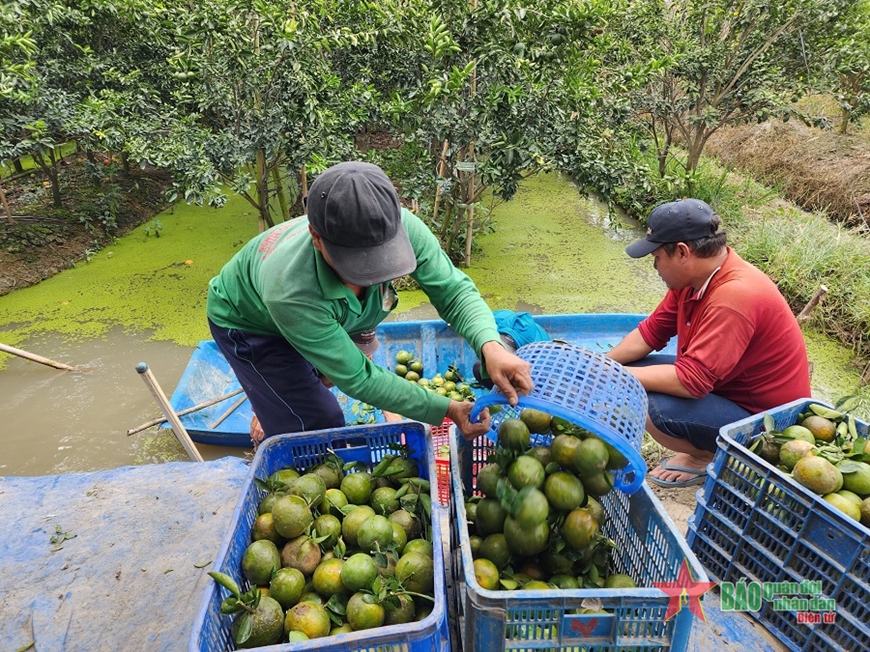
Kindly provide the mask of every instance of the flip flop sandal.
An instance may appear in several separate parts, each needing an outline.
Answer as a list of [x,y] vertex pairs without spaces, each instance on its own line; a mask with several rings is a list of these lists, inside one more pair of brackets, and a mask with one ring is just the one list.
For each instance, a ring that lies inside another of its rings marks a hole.
[[705,476],[707,474],[706,467],[703,469],[699,469],[690,467],[686,467],[678,465],[672,465],[668,464],[669,460],[673,459],[673,457],[669,458],[666,458],[661,461],[659,466],[665,470],[676,471]]
[[702,484],[706,481],[707,471],[678,465],[671,465],[667,464],[668,460],[673,458],[668,458],[661,461],[660,467],[665,470],[682,472],[696,476],[686,480],[680,481],[673,481],[665,480],[652,476],[646,476],[651,483],[664,487],[679,488],[692,486]]

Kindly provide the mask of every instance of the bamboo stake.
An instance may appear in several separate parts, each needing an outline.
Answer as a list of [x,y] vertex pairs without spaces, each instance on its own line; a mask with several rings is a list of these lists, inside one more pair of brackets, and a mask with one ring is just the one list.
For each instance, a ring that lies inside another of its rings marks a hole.
[[213,422],[206,426],[210,429],[214,429],[228,417],[247,400],[247,396],[243,396],[231,406],[221,415]]
[[828,291],[827,287],[824,285],[820,285],[810,300],[796,318],[799,324],[806,322],[809,318],[811,312],[822,299],[827,295]]
[[141,362],[136,365],[136,370],[141,376],[157,402],[162,409],[166,418],[169,422],[176,437],[185,449],[192,460],[200,462],[204,461],[172,407],[169,401],[146,363]]
[[5,344],[0,344],[0,351],[14,355],[42,364],[63,370],[76,371],[81,371],[81,369],[77,367],[71,366],[58,362],[52,360]]
[[[466,200],[467,206],[466,211],[466,219],[465,265],[470,269],[471,263],[472,239],[473,233],[475,184],[476,168],[472,168],[470,177],[466,191]],[[470,93],[473,98],[476,94],[477,81],[476,74],[476,63],[471,75],[470,89]],[[469,146],[470,152],[469,159],[471,163],[476,164],[475,148],[475,143],[473,139]],[[475,11],[478,7],[478,0],[472,0],[472,7]]]
[[[448,147],[448,141],[446,138],[443,143],[438,172],[439,178],[443,178],[446,170],[446,158]],[[436,184],[433,213],[433,223],[437,222],[442,184],[438,183]]]
[[301,185],[302,201],[303,209],[307,211],[308,188],[306,167],[303,163],[301,170]]
[[[179,417],[198,411],[237,395],[243,391],[240,387],[239,389],[219,397],[211,399],[189,408],[176,412]],[[127,436],[131,436],[148,428],[159,424],[167,420],[164,416],[160,416],[127,431]]]

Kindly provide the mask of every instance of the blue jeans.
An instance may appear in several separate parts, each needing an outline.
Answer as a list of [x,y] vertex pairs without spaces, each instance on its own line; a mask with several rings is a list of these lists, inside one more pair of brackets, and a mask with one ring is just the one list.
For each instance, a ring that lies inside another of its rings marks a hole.
[[266,436],[295,432],[344,427],[345,417],[334,394],[323,385],[314,367],[283,337],[260,335],[240,330],[221,328],[209,320],[209,326],[214,340],[235,373],[248,398]]
[[[650,419],[655,426],[665,434],[677,438],[686,440],[697,449],[716,452],[716,441],[721,427],[750,416],[750,412],[727,399],[712,393],[698,399],[680,397],[654,392],[648,392],[648,407]],[[660,364],[674,364],[676,357],[672,355],[662,355],[652,354],[639,361],[624,366],[629,367],[649,366]]]

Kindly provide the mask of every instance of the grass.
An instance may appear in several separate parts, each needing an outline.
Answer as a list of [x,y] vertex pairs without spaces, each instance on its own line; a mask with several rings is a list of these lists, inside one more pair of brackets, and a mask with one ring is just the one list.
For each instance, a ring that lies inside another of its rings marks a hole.
[[[834,129],[838,128],[841,117],[839,106],[836,99],[832,95],[819,93],[805,96],[794,105],[796,109],[810,116],[826,117]],[[861,116],[857,121],[849,125],[847,129],[848,134],[861,137],[870,142],[870,114]]]

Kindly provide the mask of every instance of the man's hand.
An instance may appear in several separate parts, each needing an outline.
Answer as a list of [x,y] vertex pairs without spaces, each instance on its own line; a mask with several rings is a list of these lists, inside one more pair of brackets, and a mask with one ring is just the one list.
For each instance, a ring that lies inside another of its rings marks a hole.
[[483,345],[482,350],[483,361],[488,375],[505,396],[511,406],[516,406],[518,401],[518,392],[527,395],[532,391],[533,384],[530,374],[530,367],[529,363],[509,352],[498,342],[490,341]]
[[486,409],[480,414],[478,423],[471,423],[470,418],[471,412],[474,404],[466,401],[451,401],[446,416],[452,420],[465,439],[469,441],[487,433],[490,429],[491,425],[489,411]]

